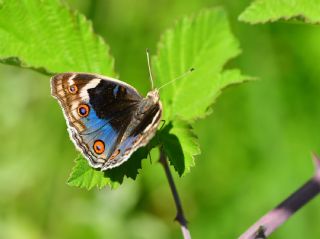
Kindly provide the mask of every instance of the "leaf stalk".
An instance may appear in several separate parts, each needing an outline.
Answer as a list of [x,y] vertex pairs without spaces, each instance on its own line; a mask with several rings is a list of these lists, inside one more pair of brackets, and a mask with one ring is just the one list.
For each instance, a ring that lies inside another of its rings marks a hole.
[[181,201],[176,187],[174,181],[165,153],[162,147],[160,149],[160,157],[159,161],[163,167],[168,181],[175,204],[177,212],[175,219],[180,225],[182,233],[184,239],[191,239],[191,235],[189,230],[187,224],[188,223],[184,215],[184,213]]

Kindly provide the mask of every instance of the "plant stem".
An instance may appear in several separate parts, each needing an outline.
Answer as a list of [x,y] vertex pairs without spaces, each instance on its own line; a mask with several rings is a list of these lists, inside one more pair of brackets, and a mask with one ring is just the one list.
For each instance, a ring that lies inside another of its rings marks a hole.
[[159,161],[162,165],[165,171],[168,182],[172,193],[176,208],[177,212],[175,219],[180,225],[183,236],[184,239],[191,239],[191,235],[187,226],[187,221],[184,215],[184,214],[180,198],[175,185],[168,163],[166,156],[163,150],[163,148],[160,148],[160,157]]
[[284,201],[271,211],[262,217],[243,234],[238,238],[243,239],[261,239],[265,238],[270,235],[281,225],[285,222],[297,211],[309,202],[316,196],[320,193],[320,160],[315,154],[313,157],[315,164],[316,168],[316,172],[314,176],[295,192]]

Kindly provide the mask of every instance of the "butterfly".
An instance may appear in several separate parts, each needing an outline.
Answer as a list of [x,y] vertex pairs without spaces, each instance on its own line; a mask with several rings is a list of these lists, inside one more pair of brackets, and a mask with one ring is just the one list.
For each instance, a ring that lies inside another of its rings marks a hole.
[[142,97],[135,88],[121,81],[111,78],[95,74],[85,73],[69,72],[55,75],[51,79],[51,93],[53,97],[57,99],[61,106],[67,123],[67,128],[70,137],[76,147],[88,161],[93,168],[97,168],[103,171],[119,166],[129,159],[132,154],[139,148],[148,144],[148,143],[155,134],[160,122],[162,113],[162,106],[159,97],[159,91],[156,89],[150,91],[146,97]]

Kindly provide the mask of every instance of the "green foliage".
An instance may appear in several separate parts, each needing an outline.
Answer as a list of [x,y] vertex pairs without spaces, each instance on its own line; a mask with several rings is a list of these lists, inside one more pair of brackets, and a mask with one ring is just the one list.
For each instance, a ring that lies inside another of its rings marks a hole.
[[[186,17],[176,23],[175,27],[166,31],[162,37],[158,47],[158,54],[153,60],[157,82],[159,86],[166,84],[171,80],[183,74],[192,68],[196,69],[183,78],[173,82],[165,87],[161,92],[161,98],[163,103],[164,115],[164,119],[169,122],[174,121],[170,136],[163,137],[162,143],[171,163],[180,175],[190,171],[190,167],[194,165],[194,156],[200,153],[199,146],[195,139],[195,135],[191,132],[191,126],[187,123],[191,123],[198,118],[203,118],[211,112],[210,107],[220,93],[223,88],[229,85],[242,82],[250,78],[242,76],[238,70],[223,70],[224,65],[232,58],[236,56],[240,53],[239,44],[235,38],[231,33],[226,15],[223,9],[219,9],[204,10],[195,16],[191,17]],[[186,122],[181,124],[180,119]],[[174,134],[179,140],[174,139]],[[181,147],[178,146],[180,140]]]
[[181,121],[176,120],[171,123],[164,129],[160,135],[161,142],[163,143],[163,148],[170,162],[174,167],[177,172],[178,172],[180,176],[185,172],[189,172],[191,167],[195,165],[194,156],[198,155],[200,154],[200,150],[198,142],[197,137],[193,131],[192,127],[188,123]]
[[70,176],[68,180],[68,184],[71,186],[75,186],[90,189],[94,187],[95,186],[101,189],[105,186],[109,184],[109,185],[114,186],[109,178],[104,177],[104,175],[100,172],[92,169],[84,158],[80,156],[75,161],[76,164],[72,170],[71,176]]
[[135,179],[138,174],[138,170],[141,169],[141,160],[147,158],[151,148],[156,146],[156,140],[154,139],[149,143],[148,147],[144,147],[139,149],[131,156],[129,160],[114,169],[103,172],[97,169],[93,169],[88,163],[87,160],[80,156],[75,160],[76,165],[74,167],[68,180],[68,184],[71,186],[76,186],[81,188],[85,188],[89,190],[94,187],[102,188],[108,184],[111,188],[115,188],[122,183],[125,176],[129,178]]
[[284,20],[288,20],[290,19],[302,21],[307,23],[316,24],[320,23],[320,0],[256,0],[240,15],[239,20],[254,24],[261,23],[272,22],[283,19]]
[[[177,185],[194,238],[237,238],[248,226],[305,182],[314,171],[309,155],[311,151],[319,152],[320,112],[320,69],[316,60],[320,58],[320,28],[301,24],[271,24],[261,27],[250,27],[238,22],[236,17],[250,1],[219,0],[230,16],[230,23],[245,53],[227,65],[236,67],[259,77],[259,81],[227,88],[212,108],[214,113],[192,125],[201,145],[201,155],[196,157],[196,167],[181,180],[174,174]],[[82,190],[63,185],[78,153],[67,135],[65,122],[58,104],[49,94],[48,76],[29,70],[0,64],[0,104],[3,108],[0,112],[0,238],[9,239],[75,238],[80,239],[139,239],[143,238],[162,239],[181,238],[180,228],[171,221],[174,212],[171,194],[164,174],[155,154],[151,155],[155,165],[149,165],[149,159],[143,160],[138,180],[125,183],[116,190]],[[145,52],[146,46],[153,50],[160,33],[183,14],[197,12],[201,9],[210,7],[214,2],[205,0],[145,1],[122,0],[118,1],[106,1],[62,0],[92,20],[95,32],[99,33],[110,44],[121,79],[127,80],[141,92],[149,89]],[[315,199],[269,238],[276,239],[316,238],[320,233],[320,222],[319,199]],[[48,51],[53,52],[58,49],[51,49],[48,44]],[[9,44],[2,39],[0,45]],[[166,91],[166,87],[161,90],[161,95]]]
[[[36,70],[42,73],[50,74],[50,73],[74,71],[87,72],[93,72],[110,76],[115,76],[113,68],[114,62],[113,58],[108,54],[109,48],[104,42],[102,38],[94,34],[92,28],[91,23],[82,15],[71,11],[64,6],[57,0],[50,0],[46,1],[36,0],[29,1],[17,0],[5,0],[1,6],[0,11],[0,53],[1,63],[15,65]],[[91,168],[84,159],[80,158],[76,160],[76,164],[68,181],[69,185],[90,188],[94,186],[102,187],[109,183],[113,188],[119,180],[113,181],[102,173]],[[140,168],[138,164],[136,168]]]
[[1,62],[38,70],[42,72],[52,73],[72,71],[95,72],[111,76],[115,76],[113,69],[114,59],[108,54],[109,48],[104,42],[102,38],[94,34],[92,28],[91,23],[87,21],[83,15],[77,13],[71,12],[57,0],[4,0],[0,11],[0,54]]
[[[139,150],[125,163],[119,167],[103,172],[91,168],[82,157],[78,158],[68,181],[69,185],[90,189],[95,186],[101,188],[107,185],[114,187],[122,183],[124,176],[135,179],[141,166],[141,160],[146,158],[152,148],[161,145],[167,154],[171,164],[180,175],[190,171],[191,166],[194,166],[194,156],[200,153],[197,138],[193,132],[191,125],[196,119],[205,117],[211,112],[210,107],[223,88],[229,85],[242,82],[249,79],[240,74],[238,70],[224,70],[223,68],[226,63],[240,53],[239,44],[231,33],[225,12],[221,9],[202,10],[199,14],[189,17],[185,17],[176,23],[174,27],[165,32],[158,46],[158,55],[153,57],[155,76],[160,86],[183,74],[191,68],[195,68],[195,71],[160,90],[164,111],[164,118],[167,124],[148,146]],[[5,0],[0,9],[0,39],[2,43],[0,47],[0,59],[2,63],[33,69],[46,74],[73,71],[92,72],[112,76],[116,75],[113,70],[113,58],[108,54],[109,48],[102,39],[93,33],[91,25],[82,15],[70,11],[57,0],[42,1],[38,0]]]
[[[236,39],[231,33],[225,12],[221,9],[202,10],[198,15],[191,17],[186,17],[176,23],[175,27],[165,32],[158,46],[158,54],[153,60],[158,85],[162,85],[186,72],[191,68],[195,68],[195,70],[187,76],[172,83],[164,88],[161,92],[161,96],[164,107],[164,119],[169,121],[178,118],[188,121],[193,121],[198,118],[206,116],[212,103],[223,87],[227,86],[229,79],[225,79],[225,84],[221,85],[219,80],[223,71],[223,67],[227,61],[236,56],[240,53],[239,45]],[[230,84],[243,81],[242,76],[235,79],[230,79]]]

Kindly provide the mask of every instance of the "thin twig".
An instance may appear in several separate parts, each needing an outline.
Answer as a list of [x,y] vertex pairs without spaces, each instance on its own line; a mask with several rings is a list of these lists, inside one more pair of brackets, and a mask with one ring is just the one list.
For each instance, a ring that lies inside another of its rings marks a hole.
[[182,233],[184,239],[191,239],[191,236],[189,230],[187,226],[187,221],[184,215],[184,214],[180,198],[175,185],[168,163],[166,156],[162,148],[160,148],[160,157],[159,161],[162,165],[165,171],[167,179],[169,183],[170,187],[174,200],[177,211],[177,216],[176,214],[175,220],[180,224]]
[[300,188],[274,209],[262,217],[243,234],[238,238],[243,239],[260,239],[265,238],[272,234],[277,228],[285,222],[297,211],[319,194],[320,190],[320,159],[315,155],[313,155],[313,159],[315,164],[316,169],[315,176],[308,181]]

